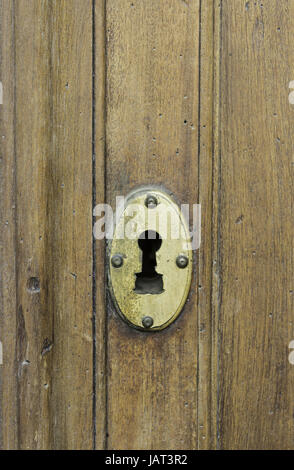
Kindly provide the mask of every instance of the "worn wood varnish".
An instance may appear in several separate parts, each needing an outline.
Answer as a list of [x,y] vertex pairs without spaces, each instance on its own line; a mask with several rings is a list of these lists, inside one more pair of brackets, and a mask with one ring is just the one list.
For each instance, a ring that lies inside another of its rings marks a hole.
[[[1,81],[4,87],[1,111],[1,251],[0,340],[4,349],[0,373],[0,448],[8,449],[294,449],[293,413],[294,369],[288,360],[290,343],[293,339],[293,168],[292,115],[294,108],[289,102],[289,82],[293,81],[293,58],[294,6],[291,1],[185,0],[1,0]],[[115,207],[115,198],[148,183],[169,189],[180,203],[202,204],[202,244],[194,254],[192,289],[180,319],[165,330],[151,335],[130,328],[120,319],[107,291],[105,241],[92,241],[93,207],[105,201]]]
[[2,47],[0,69],[2,85],[5,91],[3,102],[0,106],[1,131],[0,135],[1,143],[1,188],[0,192],[1,200],[0,210],[1,218],[1,286],[0,303],[1,307],[0,322],[0,340],[2,344],[2,359],[0,367],[0,448],[18,449],[17,420],[18,411],[17,405],[16,340],[16,292],[15,235],[16,228],[15,223],[16,192],[15,179],[15,169],[14,112],[14,63],[11,59],[14,54],[14,15],[12,2],[8,2],[5,9],[3,0],[0,2],[1,20],[1,41]]
[[[4,54],[7,69],[4,76],[4,128],[2,132],[5,144],[3,157],[7,170],[4,220],[8,223],[6,228],[7,262],[4,266],[3,314],[4,324],[3,352],[2,405],[3,415],[2,447],[39,448],[92,448],[92,241],[91,218],[92,154],[92,10],[90,1],[21,1],[5,3],[3,21],[6,31]],[[13,277],[16,269],[16,283]]]
[[294,219],[293,214],[293,158],[294,148],[292,134],[294,109],[288,104],[289,86],[293,72],[294,51],[291,42],[294,29],[294,5],[292,1],[248,2],[245,7],[243,0],[222,2],[222,31],[220,93],[221,160],[220,181],[220,252],[222,296],[219,308],[220,347],[219,356],[220,391],[219,404],[220,446],[226,448],[245,448],[290,449],[294,447],[293,397],[294,389],[294,370],[288,361],[288,346],[293,336],[293,284],[294,280],[293,247]]
[[[198,160],[198,90],[199,2],[150,1],[146,2],[130,2],[126,0],[111,0],[106,3],[107,70],[106,129],[106,154],[107,184],[107,202],[114,204],[116,195],[124,195],[140,183],[151,184],[155,182],[172,191],[181,202],[192,203],[197,202]],[[108,308],[108,447],[113,448],[193,448],[197,446],[197,293],[195,275],[188,302],[179,320],[168,329],[159,334],[149,335],[131,330],[119,320],[110,302]]]

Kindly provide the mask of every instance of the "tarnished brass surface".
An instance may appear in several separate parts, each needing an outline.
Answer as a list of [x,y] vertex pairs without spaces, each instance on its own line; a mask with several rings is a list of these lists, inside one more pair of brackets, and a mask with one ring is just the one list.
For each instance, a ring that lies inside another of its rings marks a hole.
[[[172,323],[179,315],[184,305],[190,288],[192,273],[192,249],[187,224],[178,206],[169,195],[161,190],[151,188],[147,188],[131,193],[127,198],[125,206],[115,228],[109,254],[109,285],[113,299],[119,314],[130,326],[147,331],[154,331],[163,329]],[[141,294],[135,291],[136,273],[142,272],[142,260],[143,254],[138,243],[139,236],[147,230],[157,232],[163,240],[156,254],[156,272],[162,274],[163,290],[160,294]],[[178,256],[187,257],[187,266],[179,267],[177,260]],[[150,316],[153,321],[152,326],[147,328],[142,325],[152,322],[143,319]],[[147,202],[150,195],[152,203],[149,207]],[[155,196],[158,205],[152,204]],[[123,263],[119,262],[119,256],[122,256]],[[168,223],[164,224],[167,217]]]

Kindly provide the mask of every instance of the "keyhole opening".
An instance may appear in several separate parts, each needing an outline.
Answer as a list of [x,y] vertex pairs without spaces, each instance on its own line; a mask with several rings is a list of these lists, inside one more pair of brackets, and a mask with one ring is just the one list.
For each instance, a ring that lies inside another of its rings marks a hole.
[[148,230],[141,234],[138,240],[138,245],[142,252],[142,270],[140,273],[136,273],[135,289],[133,290],[138,294],[159,294],[164,292],[162,274],[157,273],[156,268],[157,264],[156,259],[156,253],[160,248],[162,244],[162,240],[160,236],[156,231]]

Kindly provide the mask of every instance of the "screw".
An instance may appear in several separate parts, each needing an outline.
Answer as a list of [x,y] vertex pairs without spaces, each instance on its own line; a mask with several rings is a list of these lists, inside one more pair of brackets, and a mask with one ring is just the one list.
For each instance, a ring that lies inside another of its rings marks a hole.
[[153,324],[153,318],[149,316],[145,316],[142,320],[142,323],[145,328],[151,328]]
[[117,254],[113,255],[113,256],[111,260],[112,266],[115,268],[120,268],[123,264],[123,256],[120,254]]
[[178,267],[182,269],[186,268],[188,264],[188,260],[187,256],[183,255],[179,255],[176,260],[176,263]]
[[150,209],[151,209],[155,208],[158,204],[158,202],[157,198],[153,195],[147,195],[146,199],[145,200],[145,206]]

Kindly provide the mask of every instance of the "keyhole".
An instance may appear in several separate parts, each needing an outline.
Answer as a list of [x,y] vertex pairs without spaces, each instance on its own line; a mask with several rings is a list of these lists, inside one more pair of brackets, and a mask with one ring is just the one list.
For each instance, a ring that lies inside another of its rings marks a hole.
[[142,233],[138,240],[139,247],[142,251],[142,270],[140,273],[136,273],[136,279],[134,291],[138,294],[159,294],[163,292],[163,275],[156,272],[156,268],[157,264],[156,259],[156,253],[160,248],[162,244],[162,240],[160,236],[157,232],[149,230]]

